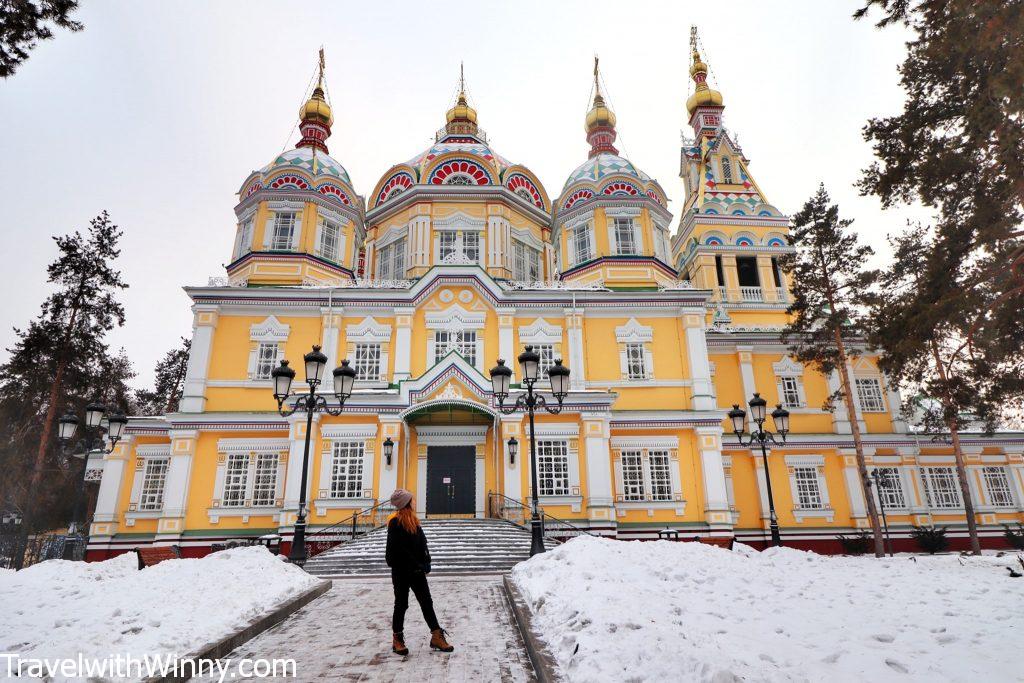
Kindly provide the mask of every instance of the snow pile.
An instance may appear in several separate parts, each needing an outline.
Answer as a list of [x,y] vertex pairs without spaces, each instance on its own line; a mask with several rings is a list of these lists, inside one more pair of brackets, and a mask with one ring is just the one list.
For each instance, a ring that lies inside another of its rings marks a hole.
[[0,653],[16,653],[23,658],[76,658],[80,653],[87,658],[105,658],[117,654],[145,655],[188,654],[207,643],[226,637],[316,584],[320,581],[261,547],[245,547],[215,553],[201,559],[169,560],[139,571],[134,552],[102,562],[91,563],[50,560],[17,572],[0,573]]
[[1024,578],[1011,578],[1004,566],[1019,565],[1015,556],[964,558],[955,555],[911,558],[831,557],[784,548],[759,553],[743,545],[732,552],[700,543],[628,542],[582,537],[516,566],[512,576],[534,613],[533,624],[570,681],[825,681],[963,681],[1020,680],[1024,669],[1016,646],[1024,635]]

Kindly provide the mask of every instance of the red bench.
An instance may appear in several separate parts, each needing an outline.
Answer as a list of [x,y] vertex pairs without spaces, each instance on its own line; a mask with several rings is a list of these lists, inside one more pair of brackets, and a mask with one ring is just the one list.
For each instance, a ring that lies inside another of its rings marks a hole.
[[153,566],[163,561],[171,559],[177,559],[181,558],[179,546],[175,545],[169,546],[153,546],[135,549],[138,559],[138,569],[141,570],[146,567]]

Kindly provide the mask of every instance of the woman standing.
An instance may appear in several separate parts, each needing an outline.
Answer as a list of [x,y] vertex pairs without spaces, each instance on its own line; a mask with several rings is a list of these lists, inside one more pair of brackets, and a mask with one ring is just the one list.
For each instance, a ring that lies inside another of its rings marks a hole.
[[411,587],[419,604],[425,620],[431,631],[430,647],[445,652],[451,652],[455,649],[445,639],[446,632],[439,626],[434,610],[426,576],[430,571],[431,558],[428,551],[427,540],[415,512],[412,493],[403,489],[397,489],[391,494],[390,501],[396,512],[389,517],[386,550],[386,561],[391,570],[395,601],[392,624],[393,636],[392,652],[403,656],[408,654],[403,632],[405,614],[408,607],[408,594]]

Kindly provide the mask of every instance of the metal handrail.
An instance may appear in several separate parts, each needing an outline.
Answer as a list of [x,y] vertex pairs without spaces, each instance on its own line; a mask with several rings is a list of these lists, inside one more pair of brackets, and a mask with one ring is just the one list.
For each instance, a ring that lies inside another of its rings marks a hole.
[[312,557],[332,548],[366,534],[384,525],[386,518],[395,508],[387,501],[378,503],[368,508],[361,510],[333,525],[308,533],[306,537],[308,556]]
[[[499,492],[489,492],[488,499],[488,517],[502,519],[527,529],[532,513],[530,507],[520,501],[507,496]],[[596,535],[569,522],[555,517],[539,509],[544,537],[560,543],[567,539],[581,535],[596,536]]]

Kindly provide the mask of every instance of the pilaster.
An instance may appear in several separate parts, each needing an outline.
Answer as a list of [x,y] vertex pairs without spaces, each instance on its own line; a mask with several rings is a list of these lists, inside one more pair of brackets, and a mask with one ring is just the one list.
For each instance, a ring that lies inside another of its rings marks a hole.
[[395,353],[393,382],[396,383],[410,379],[411,373],[411,359],[412,355],[411,342],[412,327],[415,308],[395,308]]
[[343,316],[343,309],[333,307],[329,308],[325,307],[321,309],[322,323],[322,350],[328,359],[326,367],[325,381],[330,383],[332,370],[340,365],[339,356],[340,327]]
[[617,524],[614,511],[614,497],[612,481],[612,469],[610,443],[610,419],[607,415],[585,413],[580,416],[586,463],[587,483],[587,517],[594,523],[613,527]]
[[[501,449],[503,466],[504,495],[514,500],[523,501],[522,486],[523,461],[529,459],[529,445],[524,442],[527,438],[523,429],[521,415],[501,417],[500,428]],[[508,440],[513,437],[519,442],[519,450],[514,463],[510,462],[510,457],[508,449]]]
[[169,433],[170,445],[170,455],[165,483],[163,511],[157,525],[157,540],[178,539],[184,529],[184,523],[191,478],[191,470],[196,450],[199,433],[195,430],[174,430]]
[[125,434],[110,454],[103,455],[104,463],[103,474],[100,483],[90,531],[90,539],[111,538],[117,533],[119,517],[118,505],[124,485],[127,462],[131,455],[133,437]]
[[[837,449],[843,462],[843,479],[850,506],[851,519],[855,527],[862,527],[868,525],[866,501],[864,494],[864,488],[858,471],[856,456],[856,450],[851,448],[841,448]],[[865,456],[873,454],[874,449],[865,448]]]
[[[744,404],[752,398],[753,394],[757,392],[753,367],[753,347],[749,346],[736,346],[740,372],[744,400]],[[756,425],[753,420],[753,416],[748,405],[741,404],[741,408],[745,409],[747,414],[748,431],[752,432],[756,431]]]
[[774,273],[772,265],[772,256],[764,254],[758,254],[756,258],[759,278],[763,300],[767,303],[777,303],[779,300],[774,278]]
[[722,254],[721,257],[723,274],[725,278],[726,296],[727,300],[731,302],[737,302],[741,301],[740,289],[735,255],[731,254]]
[[496,309],[499,325],[499,350],[498,357],[506,361],[506,366],[512,370],[512,377],[509,383],[514,383],[518,368],[516,351],[514,337],[514,320],[515,309],[510,307],[504,307]]
[[[844,401],[839,400],[834,402],[832,414],[833,430],[835,434],[852,434],[852,429],[849,420],[848,412]],[[828,390],[830,395],[835,395],[841,388],[841,383],[838,371],[833,370],[827,377]]]
[[568,344],[568,363],[570,370],[570,388],[580,390],[585,389],[586,376],[583,327],[584,313],[583,308],[564,308]]
[[722,429],[719,425],[712,427],[696,427],[695,432],[700,456],[705,498],[705,519],[712,532],[719,531],[731,532],[733,527],[721,448],[722,440]]
[[213,339],[219,316],[219,306],[198,304],[193,307],[194,318],[193,333],[179,410],[186,413],[199,413],[205,410],[207,378]]
[[703,314],[692,313],[684,311],[681,316],[685,331],[686,349],[692,384],[692,409],[698,411],[713,410],[717,407],[711,377],[705,330],[705,318]]
[[[379,455],[379,484],[377,488],[378,500],[387,500],[392,492],[398,488],[398,471],[401,460],[401,454],[405,446],[404,440],[403,419],[393,416],[382,416],[378,417],[381,427],[378,433],[378,447],[376,451]],[[392,462],[388,466],[384,453],[383,442],[390,437],[394,444]]]

